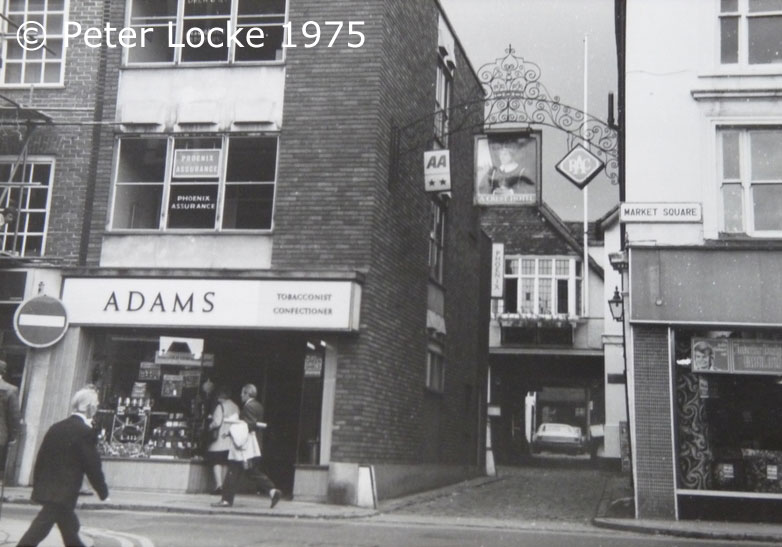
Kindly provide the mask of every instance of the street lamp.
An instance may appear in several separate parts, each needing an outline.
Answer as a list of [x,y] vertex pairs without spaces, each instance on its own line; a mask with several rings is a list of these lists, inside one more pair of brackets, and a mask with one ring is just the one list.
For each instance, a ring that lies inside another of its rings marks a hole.
[[615,287],[615,291],[613,296],[608,302],[610,310],[612,316],[615,321],[623,321],[624,317],[623,303],[623,299],[618,290],[618,287]]

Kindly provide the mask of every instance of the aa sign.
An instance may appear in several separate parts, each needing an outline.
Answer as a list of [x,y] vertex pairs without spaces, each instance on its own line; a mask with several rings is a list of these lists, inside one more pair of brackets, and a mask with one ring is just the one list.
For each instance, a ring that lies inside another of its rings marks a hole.
[[442,192],[451,190],[450,159],[448,150],[437,150],[433,151],[424,152],[424,166],[425,188],[426,192]]

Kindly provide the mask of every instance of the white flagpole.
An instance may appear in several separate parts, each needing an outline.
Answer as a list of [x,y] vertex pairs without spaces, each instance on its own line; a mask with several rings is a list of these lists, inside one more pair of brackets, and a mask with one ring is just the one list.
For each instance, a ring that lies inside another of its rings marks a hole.
[[[583,307],[583,317],[589,317],[589,288],[588,233],[588,186],[583,187],[583,250],[584,254],[582,267]],[[582,129],[585,145],[589,143],[588,136],[588,51],[588,37],[585,33],[584,38],[584,79],[583,86],[584,104],[583,108],[584,116],[584,121]]]

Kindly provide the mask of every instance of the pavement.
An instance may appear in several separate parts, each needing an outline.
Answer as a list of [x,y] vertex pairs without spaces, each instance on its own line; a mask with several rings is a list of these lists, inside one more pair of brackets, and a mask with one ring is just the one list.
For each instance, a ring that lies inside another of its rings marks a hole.
[[[189,514],[220,514],[321,519],[374,519],[408,523],[519,529],[596,531],[595,527],[628,532],[730,541],[752,541],[782,543],[782,525],[688,520],[675,521],[632,518],[632,491],[628,475],[592,468],[552,467],[545,465],[518,467],[499,467],[496,476],[480,477],[438,489],[381,502],[373,509],[284,499],[272,510],[268,497],[239,494],[231,508],[214,508],[209,505],[219,497],[205,494],[188,494],[112,489],[110,499],[102,502],[94,495],[80,496],[78,507],[82,510],[117,510],[163,512]],[[15,544],[30,522],[5,518],[0,514],[0,544]],[[30,504],[30,487],[5,487],[5,504]],[[116,531],[82,528],[82,534],[87,544],[91,546],[101,534],[116,538]],[[61,545],[58,534],[54,531],[41,546]]]

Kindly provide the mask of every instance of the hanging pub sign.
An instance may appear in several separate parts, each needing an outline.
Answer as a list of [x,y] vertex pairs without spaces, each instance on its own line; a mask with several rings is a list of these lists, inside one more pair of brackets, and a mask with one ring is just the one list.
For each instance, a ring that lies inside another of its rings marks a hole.
[[475,143],[475,203],[482,205],[535,205],[540,189],[540,143],[538,134],[524,133],[496,133],[477,136]]
[[734,339],[720,338],[721,339],[692,338],[692,371],[700,373],[718,373],[782,375],[782,341]]
[[187,178],[191,179],[206,178],[217,178],[219,175],[219,170],[221,154],[221,149],[178,149],[174,151],[172,176],[176,178]]

